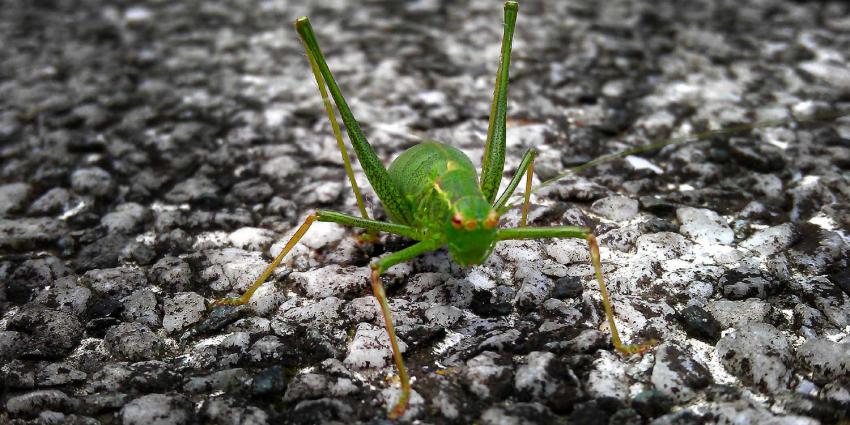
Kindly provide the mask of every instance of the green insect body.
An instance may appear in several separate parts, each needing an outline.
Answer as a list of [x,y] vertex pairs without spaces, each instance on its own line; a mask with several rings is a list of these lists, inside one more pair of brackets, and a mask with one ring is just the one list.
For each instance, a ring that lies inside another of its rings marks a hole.
[[470,159],[459,150],[449,145],[435,142],[429,142],[416,145],[403,152],[388,168],[389,175],[414,211],[414,221],[408,224],[423,231],[423,239],[438,240],[441,246],[447,245],[452,259],[462,266],[479,264],[486,260],[495,244],[499,213],[485,198],[479,186],[477,173]]
[[[400,398],[388,417],[397,418],[404,414],[411,391],[410,381],[396,338],[392,316],[380,277],[387,268],[431,251],[446,247],[454,261],[463,266],[483,263],[488,258],[498,240],[553,238],[581,238],[588,242],[595,279],[598,283],[614,347],[623,354],[642,353],[656,342],[652,341],[637,345],[625,345],[620,340],[602,274],[598,244],[590,229],[570,226],[548,227],[525,227],[533,169],[534,151],[530,150],[523,156],[518,170],[501,195],[496,197],[504,170],[506,146],[506,123],[508,72],[512,39],[518,8],[516,1],[505,2],[505,21],[500,59],[480,175],[471,160],[459,150],[449,145],[436,142],[421,143],[406,150],[386,169],[367,140],[342,94],[322,54],[308,18],[299,18],[294,25],[304,44],[311,67],[343,159],[344,165],[361,213],[360,217],[337,212],[320,210],[310,214],[271,263],[241,297],[217,300],[213,305],[244,305],[316,221],[334,222],[342,225],[366,229],[372,235],[376,232],[386,232],[410,238],[416,242],[404,249],[384,256],[372,262],[371,284],[374,296],[379,302],[401,384]],[[328,93],[336,104],[357,157],[370,183],[391,221],[385,222],[370,219],[353,175],[344,143]],[[523,177],[526,173],[525,199],[519,228],[499,228],[500,214],[506,210],[505,206]]]

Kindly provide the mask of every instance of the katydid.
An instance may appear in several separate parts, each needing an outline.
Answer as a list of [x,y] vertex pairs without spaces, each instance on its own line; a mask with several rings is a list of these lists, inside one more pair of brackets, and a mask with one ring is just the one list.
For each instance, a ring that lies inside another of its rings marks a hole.
[[[523,155],[519,168],[500,196],[498,191],[504,170],[506,147],[506,112],[511,46],[518,10],[517,2],[507,1],[504,6],[504,32],[480,174],[465,154],[450,145],[436,142],[420,143],[406,150],[386,168],[364,135],[333,76],[320,49],[309,20],[305,16],[296,20],[295,27],[305,47],[307,56],[342,156],[345,169],[357,201],[360,217],[321,209],[309,215],[266,269],[241,297],[217,300],[214,305],[245,305],[316,220],[366,229],[369,233],[386,232],[412,239],[415,243],[401,250],[384,256],[371,262],[371,283],[373,294],[379,303],[401,384],[401,397],[388,416],[394,419],[404,414],[411,392],[410,380],[397,342],[391,313],[380,276],[390,267],[436,249],[447,248],[452,259],[461,266],[480,264],[488,259],[497,241],[517,239],[560,238],[579,238],[587,241],[594,274],[598,284],[613,344],[618,351],[626,355],[642,353],[656,343],[625,344],[620,340],[602,273],[599,249],[595,235],[588,228],[568,226],[548,227],[526,227],[535,152],[532,148]],[[370,219],[352,171],[331,100],[336,104],[357,157],[368,179],[390,219],[386,222]],[[526,181],[520,227],[499,228],[500,216],[509,208],[506,203],[524,177]],[[614,156],[619,157],[660,147],[652,145]],[[678,142],[668,140],[664,145]],[[614,158],[608,155],[604,161]]]
[[[373,292],[380,305],[402,388],[400,399],[390,413],[390,418],[400,417],[405,411],[410,395],[410,381],[397,342],[391,313],[380,277],[391,266],[411,259],[424,253],[446,247],[453,260],[463,266],[481,264],[489,257],[497,241],[515,239],[560,238],[579,238],[587,240],[594,270],[600,289],[615,348],[625,354],[641,353],[649,348],[653,342],[637,345],[626,345],[620,341],[601,271],[599,248],[595,237],[588,228],[567,226],[555,227],[525,227],[535,151],[530,150],[524,155],[519,170],[501,196],[496,197],[504,169],[506,145],[506,108],[511,45],[518,9],[517,2],[509,1],[504,4],[504,29],[501,52],[480,176],[470,159],[458,149],[446,144],[434,142],[422,143],[409,148],[386,168],[364,136],[331,72],[321,51],[310,23],[306,17],[299,18],[294,25],[304,45],[345,163],[347,173],[356,196],[361,217],[331,211],[319,210],[309,215],[265,271],[241,297],[219,300],[215,304],[245,304],[315,221],[335,222],[343,225],[396,234],[417,241],[413,245],[371,262],[371,283]],[[327,92],[336,104],[354,149],[368,179],[392,222],[383,222],[369,219],[350,167],[340,131]],[[499,228],[500,215],[505,211],[505,205],[522,178],[527,173],[526,194],[520,228]]]

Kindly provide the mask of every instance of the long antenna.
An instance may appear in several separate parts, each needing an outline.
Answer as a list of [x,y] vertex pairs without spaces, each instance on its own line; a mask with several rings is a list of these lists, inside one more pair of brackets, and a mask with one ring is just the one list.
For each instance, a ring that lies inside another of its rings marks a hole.
[[[799,119],[791,111],[791,118],[761,121],[751,124],[745,124],[733,126],[722,129],[707,131],[679,137],[667,139],[641,146],[630,148],[609,154],[603,155],[583,164],[569,168],[552,178],[546,180],[534,188],[531,193],[534,193],[560,180],[590,168],[630,156],[662,148],[668,146],[690,143],[718,136],[732,135],[749,131],[755,129],[780,126],[792,123],[801,124],[831,121],[850,115],[850,110],[835,110],[820,113],[816,113],[809,117]],[[509,208],[515,207],[520,204],[511,204]],[[517,193],[513,196],[520,196],[524,193]]]

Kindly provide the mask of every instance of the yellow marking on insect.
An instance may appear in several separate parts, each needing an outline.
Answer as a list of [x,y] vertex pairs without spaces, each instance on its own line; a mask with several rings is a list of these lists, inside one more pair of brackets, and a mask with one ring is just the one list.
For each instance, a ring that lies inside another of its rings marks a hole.
[[457,162],[453,161],[447,161],[446,165],[446,169],[448,172],[453,171],[460,168]]
[[440,184],[439,179],[434,181],[433,185],[433,189],[437,192],[444,201],[448,205],[449,209],[454,209],[451,200],[446,192],[441,188]]

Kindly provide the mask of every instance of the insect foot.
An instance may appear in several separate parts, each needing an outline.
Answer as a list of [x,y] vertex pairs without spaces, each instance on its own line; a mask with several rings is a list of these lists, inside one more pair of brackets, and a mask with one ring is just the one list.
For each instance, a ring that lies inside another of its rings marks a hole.
[[244,299],[244,297],[230,297],[226,298],[218,299],[209,304],[208,311],[222,306],[237,306],[246,304],[248,301],[248,299]]
[[625,355],[642,354],[657,344],[656,340],[652,339],[641,344],[623,344],[620,339],[606,285],[602,273],[600,255],[598,242],[594,234],[588,232],[586,237],[591,255],[592,264],[601,295],[605,312],[607,318],[613,344],[616,350]]
[[652,339],[640,344],[633,344],[614,346],[621,354],[626,355],[642,355],[648,351],[659,343],[659,340]]
[[379,242],[380,238],[376,233],[370,232],[364,232],[356,237],[356,242],[360,245],[364,245],[373,244]]

